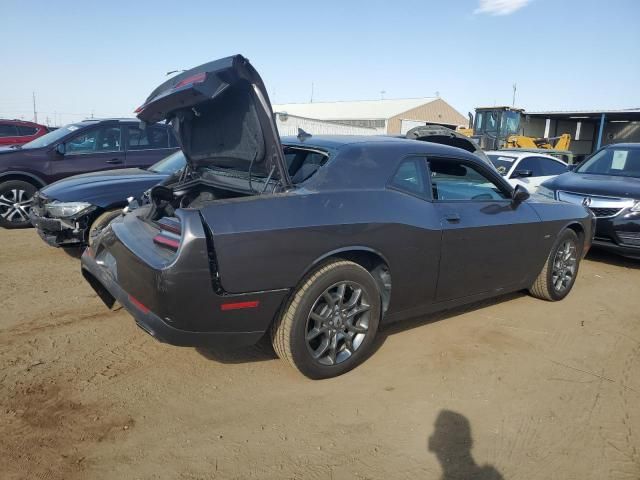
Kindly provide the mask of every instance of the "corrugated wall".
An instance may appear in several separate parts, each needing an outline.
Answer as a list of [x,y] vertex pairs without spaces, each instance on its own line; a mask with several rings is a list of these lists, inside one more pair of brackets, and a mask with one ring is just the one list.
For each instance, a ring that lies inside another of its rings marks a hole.
[[306,132],[315,135],[378,135],[385,132],[372,128],[368,128],[323,121],[290,115],[287,115],[285,121],[282,120],[282,116],[278,114],[276,117],[277,128],[281,136],[293,135],[294,136],[298,134],[298,127]]

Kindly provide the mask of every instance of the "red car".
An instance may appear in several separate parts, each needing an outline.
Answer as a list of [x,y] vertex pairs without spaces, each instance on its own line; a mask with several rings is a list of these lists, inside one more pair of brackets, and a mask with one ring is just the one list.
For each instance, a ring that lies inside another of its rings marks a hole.
[[0,146],[15,145],[22,145],[48,133],[48,129],[46,126],[31,122],[19,120],[8,120],[0,119]]

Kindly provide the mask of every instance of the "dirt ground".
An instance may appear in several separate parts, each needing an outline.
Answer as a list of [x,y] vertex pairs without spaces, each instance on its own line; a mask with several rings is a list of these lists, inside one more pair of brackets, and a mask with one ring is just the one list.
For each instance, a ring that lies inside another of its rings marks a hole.
[[66,252],[45,246],[33,230],[0,231],[0,478],[5,479],[292,479],[405,479],[640,479],[640,264],[595,252],[584,261],[574,291],[561,303],[549,303],[518,294],[438,316],[397,324],[382,332],[377,350],[365,364],[338,379],[311,382],[277,359],[266,343],[239,351],[217,352],[161,345],[137,327],[125,310],[109,312],[79,275],[79,260]]

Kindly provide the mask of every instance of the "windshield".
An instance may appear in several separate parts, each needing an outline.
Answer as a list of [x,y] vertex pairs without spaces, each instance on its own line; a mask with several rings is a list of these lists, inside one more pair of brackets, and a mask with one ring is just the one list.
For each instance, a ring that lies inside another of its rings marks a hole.
[[505,111],[502,116],[501,125],[501,134],[507,135],[511,135],[519,133],[520,114],[519,112],[511,111]]
[[166,174],[172,174],[185,166],[186,162],[185,157],[182,151],[178,151],[166,157],[150,167],[148,170],[155,173]]
[[492,154],[488,154],[489,159],[496,169],[501,175],[506,175],[510,169],[517,158],[515,157],[502,155]]
[[23,145],[21,149],[26,149],[39,148],[46,147],[56,142],[60,139],[69,134],[81,128],[86,125],[71,124],[59,128],[29,142]]
[[635,177],[640,178],[640,149],[616,148],[606,148],[597,152],[591,157],[584,161],[576,170],[577,173]]

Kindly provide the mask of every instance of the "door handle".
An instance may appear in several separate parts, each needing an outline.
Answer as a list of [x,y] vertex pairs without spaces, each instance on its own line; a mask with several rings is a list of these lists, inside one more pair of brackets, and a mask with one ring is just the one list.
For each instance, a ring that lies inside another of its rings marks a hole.
[[455,213],[451,213],[453,214],[446,214],[444,217],[445,220],[450,223],[456,223],[460,222],[461,219],[459,214]]
[[106,163],[111,164],[121,164],[122,162],[123,161],[117,158],[112,158],[114,159],[106,160]]

